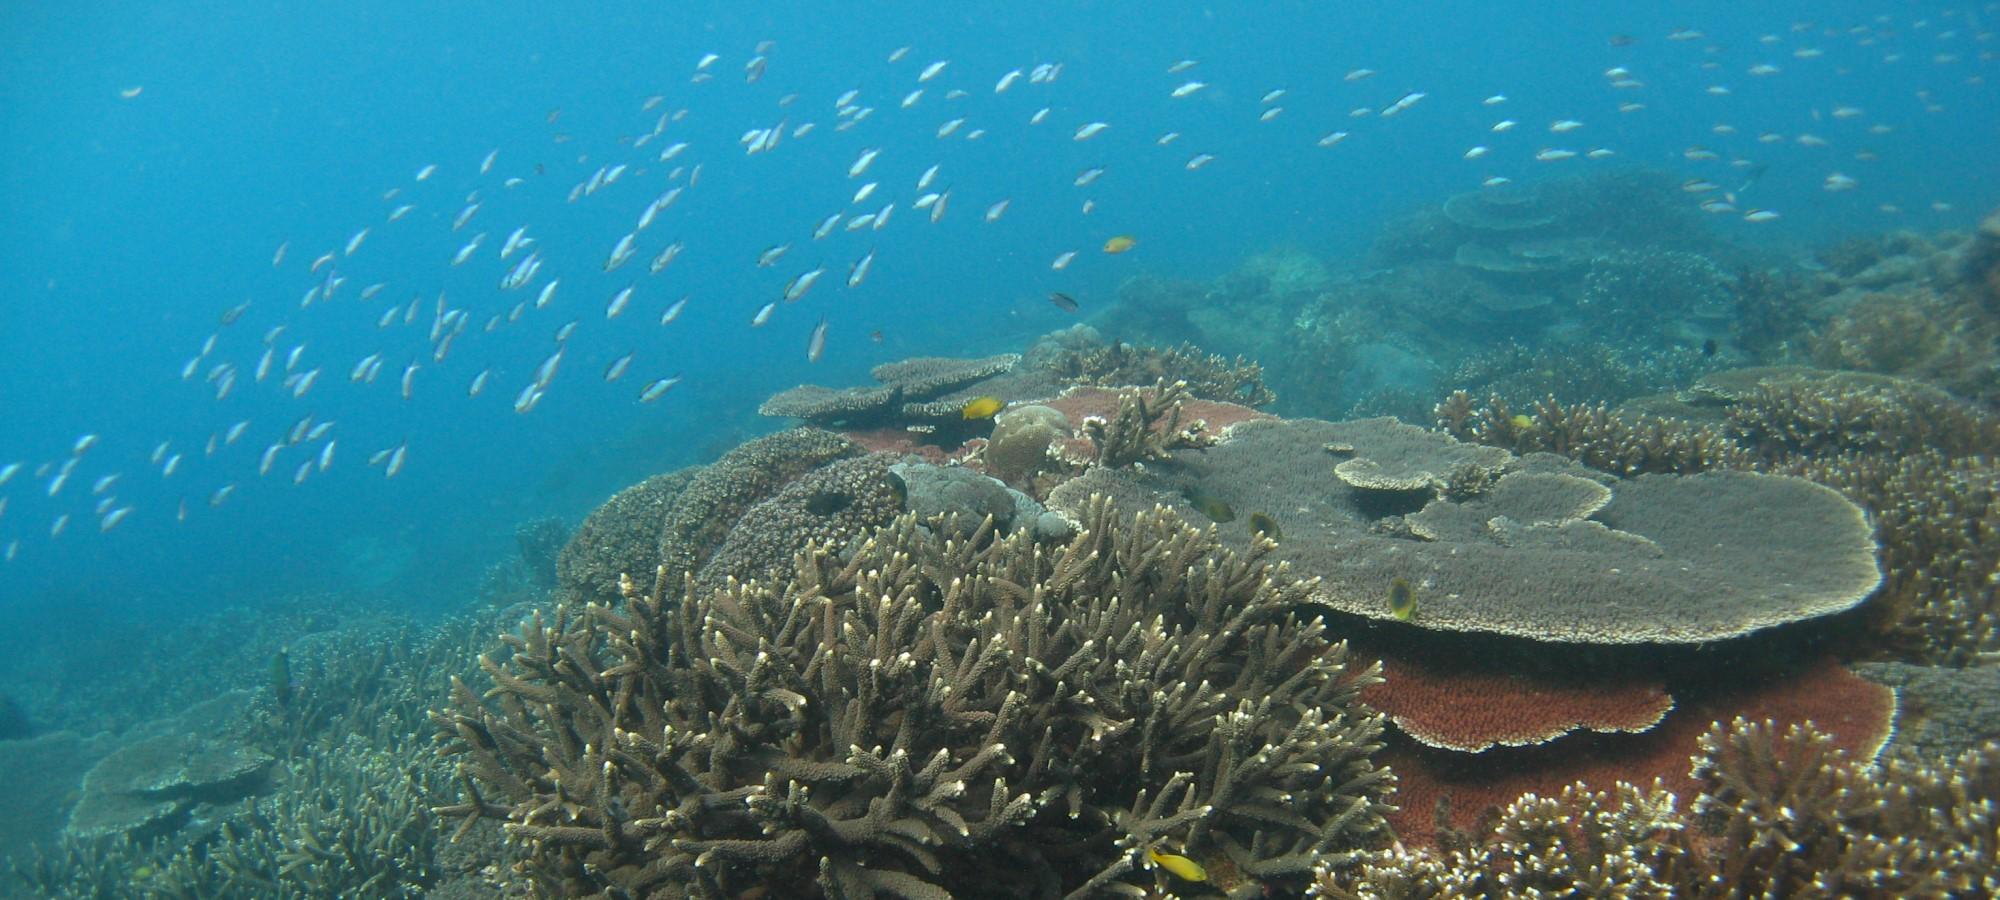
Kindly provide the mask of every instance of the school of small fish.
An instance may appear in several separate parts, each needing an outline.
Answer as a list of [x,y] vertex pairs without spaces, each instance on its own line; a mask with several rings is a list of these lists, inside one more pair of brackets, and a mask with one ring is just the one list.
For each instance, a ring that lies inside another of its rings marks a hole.
[[[501,146],[465,160],[418,161],[380,195],[381,214],[344,232],[278,240],[268,266],[293,282],[287,291],[231,300],[174,374],[205,404],[184,436],[85,435],[36,459],[0,457],[0,562],[23,554],[24,541],[60,539],[74,524],[109,533],[140,516],[181,520],[224,509],[256,484],[318,480],[356,458],[378,478],[434,464],[406,437],[346,424],[317,411],[328,392],[399,405],[434,395],[499,414],[528,415],[590,380],[651,405],[686,380],[720,377],[676,366],[676,343],[698,339],[698,329],[765,328],[765,336],[786,333],[780,322],[795,322],[809,364],[883,340],[865,298],[895,271],[934,265],[921,251],[927,230],[994,229],[1041,251],[1027,255],[1037,316],[1087,312],[1091,270],[1128,267],[1148,255],[1145,210],[1128,210],[1103,188],[1123,180],[1185,179],[1186,191],[1230,191],[1229,178],[1267,178],[1258,161],[1204,142],[1199,120],[1144,121],[1123,103],[1094,110],[1065,94],[1066,62],[1049,58],[990,71],[910,47],[862,60],[849,82],[782,90],[788,59],[772,41],[750,47],[738,77],[710,51],[685,70],[684,84],[633,104],[636,127],[607,146],[582,151],[553,109],[543,144]],[[1612,55],[1651,49],[1636,59],[1582,77],[1597,97],[1554,109],[1519,91],[1449,92],[1426,83],[1426,73],[1356,59],[1315,84],[1234,84],[1223,69],[1194,56],[1155,68],[1153,90],[1167,109],[1233,117],[1239,130],[1318,149],[1332,165],[1353,147],[1429,119],[1460,124],[1465,143],[1437,148],[1438,165],[1463,166],[1465,186],[1498,186],[1622,154],[1672,158],[1689,203],[1705,212],[1765,224],[1782,216],[1757,202],[1758,176],[1769,166],[1813,167],[1809,180],[1831,196],[1867,195],[1873,142],[1947,106],[1932,89],[1911,97],[1905,109],[1881,110],[1846,103],[1840,82],[1858,67],[1931,65],[1943,81],[1981,85],[1974,44],[1991,38],[1968,18],[1899,20],[1893,13],[1848,25],[1795,23],[1785,31],[1727,41],[1695,28],[1611,38]],[[750,246],[725,245],[702,227],[714,192],[703,172],[750,173],[768,165],[820,173],[828,187],[825,206],[796,220],[773,220]],[[1061,172],[983,171],[954,165],[951,145],[988,139],[1094,155],[1095,163]],[[1627,123],[1694,106],[1708,124],[1668,150],[1620,146]],[[515,218],[518,195],[552,192],[602,227],[556,239],[533,222]],[[392,278],[405,271],[374,259],[387,246],[435,245],[435,271]],[[703,145],[683,123],[694,116],[740,119],[735,146]],[[267,391],[295,412],[277,418],[233,416],[232,396]],[[685,257],[728,261],[738,280],[722,286],[687,275]],[[1746,110],[1771,110],[1770,85],[1796,84],[1786,122],[1761,120]],[[378,335],[376,348],[351,359],[318,349],[350,343],[354,322]],[[178,501],[126,500],[123,491],[143,478],[165,481]],[[1152,859],[1185,880],[1199,871],[1179,856]],[[966,418],[992,416],[990,397],[966,406]],[[1891,197],[1869,197],[1886,214],[1904,206]],[[772,353],[798,354],[798,344],[782,339]],[[724,101],[704,96],[737,81]],[[327,328],[343,334],[339,341],[314,341]],[[1759,106],[1733,99],[1757,89]]]

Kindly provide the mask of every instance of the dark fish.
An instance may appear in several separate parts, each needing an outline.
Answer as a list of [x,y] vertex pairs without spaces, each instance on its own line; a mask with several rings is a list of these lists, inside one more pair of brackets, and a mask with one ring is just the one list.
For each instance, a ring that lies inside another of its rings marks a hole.
[[1705,340],[1701,346],[1702,355],[1706,357],[1713,357],[1718,352],[1718,345],[1716,339],[1710,338]]
[[1184,498],[1196,509],[1212,520],[1218,523],[1227,523],[1235,520],[1235,512],[1227,502],[1198,488],[1191,487],[1183,492]]
[[1249,527],[1253,536],[1263,536],[1274,542],[1282,540],[1282,532],[1280,526],[1269,514],[1262,512],[1252,512],[1249,517]]
[[1049,297],[1050,301],[1060,309],[1066,312],[1074,313],[1079,310],[1079,305],[1075,299],[1066,294],[1059,292],[1050,292]]
[[1393,616],[1400,621],[1411,621],[1416,611],[1417,602],[1414,589],[1408,580],[1400,576],[1393,579],[1387,592],[1388,606]]
[[270,660],[268,677],[269,685],[273,692],[274,699],[281,708],[287,708],[296,692],[296,685],[292,678],[288,652],[281,648]]

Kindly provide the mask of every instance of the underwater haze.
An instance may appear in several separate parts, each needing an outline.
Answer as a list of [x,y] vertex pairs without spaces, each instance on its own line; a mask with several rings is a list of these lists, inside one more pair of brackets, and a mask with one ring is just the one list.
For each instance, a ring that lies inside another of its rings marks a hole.
[[[1069,323],[1043,296],[1056,289],[1098,306],[1130,275],[1203,276],[1269,245],[1360,248],[1386,217],[1500,177],[1523,181],[1588,166],[1660,166],[1735,188],[1745,158],[1763,173],[1734,205],[1782,213],[1776,222],[1720,214],[1716,227],[1780,245],[1885,226],[1964,225],[1993,193],[1996,105],[1979,9],[1945,6],[1675,4],[1546,8],[1284,4],[1244,8],[1086,4],[948,12],[927,4],[808,7],[659,4],[224,4],[24,4],[0,18],[8,52],[0,85],[0,178],[11,203],[0,234],[2,464],[20,463],[2,493],[0,591],[14,605],[93,598],[113,606],[224,603],[245,592],[378,586],[449,595],[530,515],[575,515],[633,475],[699,461],[756,428],[754,400],[799,380],[850,381],[875,363],[914,354],[975,355]],[[606,257],[651,201],[678,184],[687,192],[637,236],[638,257],[607,274]],[[811,237],[822,218],[872,213],[890,204],[891,224]],[[817,290],[750,325],[796,274],[824,268]],[[526,415],[513,402],[559,346],[560,369]],[[497,284],[528,252],[542,255],[536,277],[510,291]],[[615,164],[625,177],[571,203],[570,189]],[[745,131],[783,131],[771,150],[746,155]],[[458,338],[440,355],[433,323],[452,310]],[[408,462],[394,479],[371,456],[405,446]],[[500,245],[518,227],[538,243],[503,260]],[[1123,233],[1140,241],[1133,253],[1104,255],[1098,245]],[[687,250],[655,276],[647,262],[675,241]],[[826,319],[825,357],[807,362],[808,337]],[[651,381],[684,379],[651,404],[637,398]],[[936,222],[915,201],[935,191],[950,207]],[[291,440],[306,418],[331,425],[314,441]],[[845,285],[852,264],[875,253],[864,284]],[[630,308],[607,320],[606,303],[632,285]],[[380,354],[373,379],[350,380],[358,361]],[[376,327],[383,310],[414,304],[415,315]],[[1011,69],[1053,73],[994,89]],[[1852,191],[1823,189],[1836,171],[1859,180]],[[306,392],[287,388],[286,375],[320,373]],[[869,147],[882,152],[864,174],[847,169]],[[1393,117],[1359,114],[1420,95]],[[607,384],[605,368],[629,352],[630,369]],[[483,233],[484,245],[455,267],[456,250]],[[686,296],[685,316],[662,327],[662,312]],[[1536,161],[1546,148],[1574,149],[1577,159]],[[1714,148],[1718,161],[1685,160],[1692,145]],[[1614,65],[1644,86],[1610,88]],[[763,269],[758,254],[787,243],[791,250]],[[561,280],[549,304],[532,308],[542,285]],[[277,371],[254,377],[266,348]],[[329,270],[337,288],[313,302]]]
[[[14,0],[0,12],[0,766],[17,776],[0,808],[0,896],[590,896],[1387,896],[1432,877],[1496,897],[1531,853],[1485,833],[1493,807],[1642,834],[1613,866],[1637,895],[1847,895],[1996,896],[1992,811],[2000,806],[2000,362],[2000,2],[801,3]],[[1619,807],[1565,790],[1627,782]],[[1770,856],[1836,812],[1806,851]]]

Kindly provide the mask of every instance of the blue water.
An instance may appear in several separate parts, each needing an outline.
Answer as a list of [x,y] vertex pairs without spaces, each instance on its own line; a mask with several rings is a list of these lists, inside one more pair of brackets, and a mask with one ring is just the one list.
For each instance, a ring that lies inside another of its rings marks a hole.
[[[1503,175],[1523,182],[1597,167],[1645,165],[1737,186],[1732,156],[1769,166],[1740,203],[1783,213],[1772,223],[1717,217],[1719,232],[1778,249],[1894,227],[1964,227],[2000,198],[1990,9],[1932,4],[1062,4],[1017,4],[946,13],[929,4],[706,4],[364,3],[13,3],[0,21],[0,461],[24,467],[1,491],[0,547],[18,540],[17,558],[0,565],[0,604],[160,611],[305,590],[376,592],[443,607],[461,603],[487,563],[510,550],[514,523],[549,513],[577,519],[612,490],[648,474],[702,461],[763,428],[755,404],[795,383],[854,384],[887,359],[1009,351],[1074,320],[1042,298],[1059,289],[1100,310],[1130,275],[1212,278],[1265,248],[1296,245],[1333,259],[1360,253],[1388,219]],[[639,254],[613,274],[602,263],[678,166],[701,164],[701,180],[639,236]],[[334,423],[332,465],[292,480],[324,442],[283,449],[269,476],[256,473],[260,453],[306,415]],[[529,288],[501,292],[500,242],[524,224],[547,262]],[[270,330],[273,348],[323,372],[304,398],[250,375]],[[578,325],[544,399],[525,416],[511,407],[570,320]],[[749,320],[795,274],[827,268],[813,292],[754,330]],[[440,291],[470,322],[441,364],[428,337]],[[935,163],[952,199],[937,225],[913,206],[917,175]],[[895,201],[889,226],[809,239],[823,216],[867,213]],[[54,498],[34,469],[66,460],[82,434],[102,435]],[[332,250],[343,286],[304,310],[314,258]],[[562,279],[554,304],[486,333],[552,276]],[[130,517],[102,532],[92,483],[118,473],[106,492]],[[570,189],[617,162],[631,166],[624,179],[572,204]],[[873,115],[838,133],[834,99],[852,87]],[[774,151],[746,156],[739,135],[783,123],[789,131]],[[1060,63],[1055,80],[993,91],[1002,73]],[[1611,159],[1535,162],[1542,147],[1614,149]],[[392,480],[368,456],[406,443],[408,467]],[[1415,92],[1427,95],[1394,118],[1349,116]],[[688,248],[665,272],[649,277],[646,260],[674,239]],[[806,337],[822,316],[830,323],[826,357],[809,364]],[[638,402],[641,386],[680,372],[686,380],[655,403]],[[417,298],[416,323],[376,327],[381,311]],[[371,385],[348,380],[356,361],[380,352],[383,372]],[[184,458],[171,478],[147,458],[162,440]],[[847,267],[870,250],[878,254],[867,282],[850,291]],[[233,364],[239,384],[221,401],[206,374]],[[487,242],[465,266],[448,265],[454,250],[483,230]],[[1138,250],[1113,257],[1096,249],[1118,233],[1139,238]],[[244,437],[208,456],[203,445],[243,419]],[[745,63],[769,40],[767,74],[746,84]],[[1625,65],[1644,88],[1612,90],[1604,71]],[[634,283],[632,307],[607,321],[606,301]],[[483,206],[461,232],[450,223],[475,190]],[[217,343],[186,382],[178,374],[211,334]],[[869,146],[883,151],[863,178],[846,169]],[[756,268],[759,251],[791,242],[777,266]],[[601,374],[626,352],[636,360],[615,384]],[[1834,171],[1859,179],[1854,191],[1823,190]],[[338,252],[361,226],[373,230],[352,258]],[[687,114],[635,149],[664,112]],[[1182,100],[1168,92],[1190,78],[1210,86]],[[661,326],[662,310],[690,296],[681,320]],[[407,401],[397,385],[410,361],[420,365]],[[1087,190],[1071,182],[1093,165],[1107,173]],[[1086,142],[1071,135],[1092,120],[1111,127]],[[670,164],[657,151],[679,140],[691,147]],[[950,64],[926,85],[917,73],[936,59]],[[1686,160],[1694,145],[1715,149],[1721,161]],[[477,398],[466,387],[485,368],[492,384]],[[867,203],[849,203],[865,181],[881,183]],[[247,300],[249,311],[225,328],[218,317]],[[1578,132],[1550,134],[1557,119],[1584,121]],[[997,223],[981,214],[1002,198],[1012,202]],[[689,81],[710,51],[712,81]]]

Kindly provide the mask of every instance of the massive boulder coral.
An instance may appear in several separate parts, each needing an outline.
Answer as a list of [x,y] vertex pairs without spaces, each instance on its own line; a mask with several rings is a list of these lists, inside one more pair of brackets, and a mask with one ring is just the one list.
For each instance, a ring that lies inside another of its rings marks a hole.
[[899,461],[895,454],[877,453],[859,457],[839,459],[799,476],[742,513],[695,576],[696,584],[707,590],[733,580],[782,578],[788,571],[794,554],[803,548],[844,535],[856,535],[889,522],[904,511],[904,492],[889,470]]
[[[557,559],[558,599],[570,602],[617,598],[619,581],[624,575],[647,580],[663,565],[676,585],[684,575],[697,573],[728,540],[740,517],[799,477],[835,461],[861,455],[861,448],[837,434],[810,427],[791,429],[744,443],[711,465],[655,476],[616,494],[585,519]],[[781,560],[803,545],[803,541],[776,554]]]
[[1269,561],[1268,543],[1234,554],[1163,509],[1128,516],[1101,499],[1082,508],[1082,528],[1066,546],[1038,545],[1027,531],[950,540],[905,515],[843,556],[824,546],[798,555],[790,582],[735,584],[673,602],[662,585],[629,591],[623,606],[562,607],[524,623],[507,658],[483,661],[495,686],[482,698],[462,682],[437,720],[448,751],[462,758],[466,800],[439,811],[472,823],[497,818],[528,850],[528,870],[551,894],[616,896],[1079,897],[1133,892],[1151,878],[1136,870],[1156,849],[1200,862],[1213,886],[1242,897],[1358,849],[1377,829],[1389,775],[1370,764],[1382,723],[1355,698],[1377,676],[1295,611],[1305,587]]
[[686,469],[652,477],[618,492],[592,512],[570,537],[556,557],[555,574],[562,598],[616,597],[620,576],[627,574],[644,574],[658,564],[662,522],[681,493],[694,478],[699,470]]

